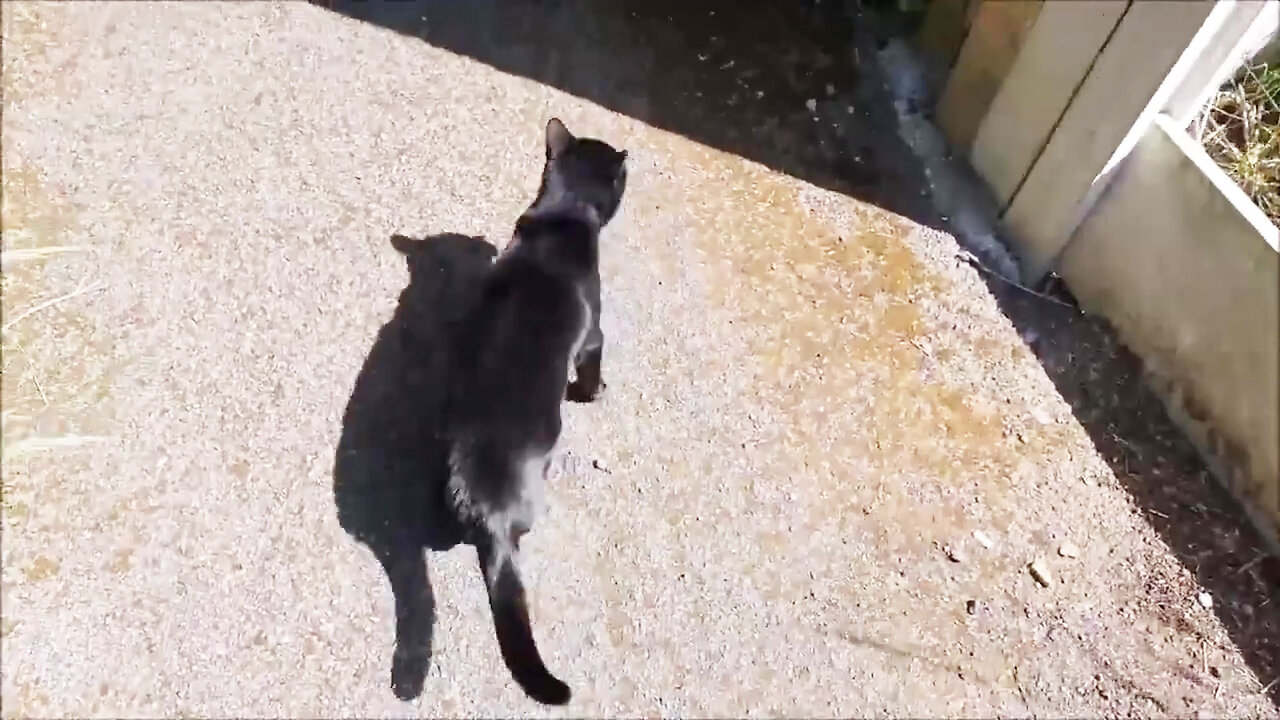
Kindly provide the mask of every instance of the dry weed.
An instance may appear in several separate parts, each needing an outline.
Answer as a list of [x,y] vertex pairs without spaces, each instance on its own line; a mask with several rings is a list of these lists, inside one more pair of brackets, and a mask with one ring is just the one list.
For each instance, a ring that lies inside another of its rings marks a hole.
[[1246,67],[1240,75],[1222,88],[1192,125],[1192,134],[1203,144],[1211,158],[1231,177],[1274,223],[1280,224],[1280,67],[1256,65]]

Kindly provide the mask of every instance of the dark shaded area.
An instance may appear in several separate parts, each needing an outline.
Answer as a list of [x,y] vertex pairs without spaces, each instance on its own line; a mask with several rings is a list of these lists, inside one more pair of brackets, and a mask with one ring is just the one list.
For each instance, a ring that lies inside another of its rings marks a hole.
[[896,137],[894,109],[877,82],[862,82],[864,68],[875,64],[871,55],[851,55],[848,38],[856,29],[835,0],[763,2],[648,0],[312,0],[333,11],[391,29],[512,74],[530,78],[701,143],[745,157],[808,182],[858,198],[935,227],[938,223],[921,189],[928,185]]
[[[891,25],[902,28],[902,18],[848,11],[839,0],[780,0],[747,4],[718,0],[679,3],[675,0],[429,0],[422,2],[375,0],[312,0],[339,13],[391,29],[511,73],[553,86],[644,122],[944,230],[950,230],[928,201],[928,184],[917,161],[899,139],[893,105],[871,56]],[[1214,597],[1214,612],[1280,707],[1280,563],[1271,556],[1235,501],[1214,479],[1144,379],[1140,361],[1120,345],[1107,323],[1025,292],[986,274],[991,292],[1030,345],[1098,449],[1164,541]],[[1178,626],[1177,612],[1170,611],[1169,623]],[[926,103],[909,111],[930,112]]]
[[445,501],[448,450],[439,432],[445,395],[449,324],[466,305],[472,287],[489,266],[497,248],[480,238],[444,233],[420,241],[394,236],[391,242],[407,261],[411,278],[391,319],[382,327],[362,367],[345,412],[334,467],[334,492],[340,526],[374,553],[390,579],[396,607],[396,648],[392,663],[391,689],[403,700],[420,695],[431,657],[435,609],[425,550],[445,551],[464,541],[463,529]]
[[[1183,432],[1175,425],[1152,387],[1146,382],[1141,361],[1122,345],[1105,320],[1047,302],[993,279],[988,283],[1000,306],[1022,334],[1102,456],[1163,541],[1213,597],[1213,608],[1236,647],[1264,685],[1270,683],[1269,697],[1280,708],[1280,644],[1280,559],[1268,554],[1264,541],[1242,509],[1211,473]],[[1178,608],[1168,608],[1164,621],[1181,633],[1191,632]],[[1192,607],[1194,598],[1177,597],[1174,601]],[[1213,668],[1203,681],[1213,683]]]

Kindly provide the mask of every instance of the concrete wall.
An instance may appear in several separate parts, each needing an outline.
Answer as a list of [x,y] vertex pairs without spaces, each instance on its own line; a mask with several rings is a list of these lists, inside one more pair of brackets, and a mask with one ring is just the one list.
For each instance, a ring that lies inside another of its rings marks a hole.
[[1042,9],[1022,48],[985,113],[969,153],[974,168],[990,187],[1002,212],[1007,209],[1055,130],[1102,48],[1129,5],[1125,2],[1090,0],[1053,0]]
[[928,60],[944,70],[952,68],[969,31],[973,18],[981,4],[980,0],[932,0],[917,38],[916,43]]
[[1129,347],[1142,357],[1167,405],[1227,483],[1262,516],[1260,526],[1280,527],[1280,258],[1280,232],[1185,132],[1165,115],[1147,129],[1060,257],[1059,271],[1086,310],[1106,316]]
[[1138,137],[1136,131],[1163,107],[1158,95],[1171,93],[1176,83],[1169,82],[1180,62],[1183,74],[1195,62],[1186,51],[1197,35],[1207,40],[1206,21],[1215,8],[1226,15],[1228,6],[1210,2],[1175,0],[1142,0],[1129,5],[1096,58],[1002,218],[1002,225],[1023,263],[1024,280],[1037,281],[1052,269],[1056,258],[1104,186],[1098,182],[1130,150]]
[[1261,46],[1280,11],[1277,1],[1213,2],[1209,0],[1055,0],[1051,2],[1015,2],[984,0],[962,6],[961,0],[936,0],[919,41],[936,48],[946,27],[958,33],[965,17],[970,24],[937,108],[938,124],[954,150],[965,155],[988,184],[1000,208],[1002,229],[1022,262],[1023,279],[1033,283],[1052,270],[1058,254],[1105,187],[1110,172],[1126,157],[1156,113],[1167,112],[1187,121],[1243,57],[1241,48]]
[[1280,24],[1278,0],[1058,0],[1025,4],[995,0],[936,0],[919,42],[947,49],[961,42],[936,116],[954,151],[966,154],[999,203],[1002,235],[1020,259],[1023,278],[1032,283],[1055,269],[1089,311],[1108,317],[1128,346],[1141,358],[1175,419],[1196,443],[1219,477],[1243,499],[1280,550],[1280,382],[1277,230],[1183,130],[1205,101],[1248,55],[1274,37]]
[[[958,151],[967,151],[978,131],[988,108],[1018,56],[1044,4],[1041,0],[1021,0],[1017,2],[999,2],[985,1],[970,7],[976,7],[967,33],[938,104],[937,113],[939,124],[950,145]],[[931,18],[926,16],[926,30]]]

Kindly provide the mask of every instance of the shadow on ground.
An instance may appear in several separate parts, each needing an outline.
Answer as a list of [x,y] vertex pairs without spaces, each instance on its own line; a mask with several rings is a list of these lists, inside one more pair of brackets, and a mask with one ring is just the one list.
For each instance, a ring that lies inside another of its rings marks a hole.
[[[312,0],[336,12],[400,32],[507,72],[547,84],[647,123],[949,232],[928,199],[923,171],[897,135],[895,111],[872,60],[876,32],[843,12],[836,1],[794,0],[752,4],[749,12],[731,0],[616,0],[608,3],[583,0],[427,0],[421,3],[380,0]],[[1233,500],[1219,487],[1144,380],[1140,362],[1119,344],[1106,323],[1029,294],[987,276],[990,288],[1005,313],[1024,336],[1095,444],[1165,542],[1213,596],[1215,612],[1276,703],[1280,703],[1280,618],[1280,570]],[[1185,632],[1176,612],[1168,621]]]
[[[1163,541],[1211,595],[1215,611],[1235,645],[1265,686],[1273,703],[1280,705],[1280,605],[1280,560],[1268,554],[1265,543],[1235,501],[1215,479],[1144,378],[1141,361],[1121,345],[1105,320],[1060,307],[994,281],[989,284],[1004,313],[1017,327],[1115,475]],[[1169,608],[1164,621],[1182,634],[1193,632],[1177,608]],[[1195,602],[1190,598],[1177,598],[1182,603]]]
[[420,695],[431,657],[435,610],[425,551],[446,551],[463,541],[462,530],[445,503],[447,451],[438,431],[445,390],[444,376],[448,354],[447,327],[454,316],[443,311],[463,307],[475,280],[487,269],[497,250],[484,239],[447,233],[417,241],[395,235],[391,242],[407,261],[411,278],[391,319],[382,328],[361,369],[344,415],[334,468],[334,492],[340,526],[372,551],[386,572],[393,591],[396,616],[396,647],[392,661],[391,685],[398,698],[411,699]]
[[848,57],[849,20],[830,3],[797,0],[752,3],[749,13],[733,0],[609,0],[534,0],[515,2],[500,0],[311,0],[331,10],[420,39],[437,47],[478,60],[503,72],[529,78],[700,143],[750,159],[813,184],[867,201],[933,227],[937,222],[920,190],[927,185],[918,167],[905,161],[895,131],[895,112],[877,83],[859,83],[862,63]]

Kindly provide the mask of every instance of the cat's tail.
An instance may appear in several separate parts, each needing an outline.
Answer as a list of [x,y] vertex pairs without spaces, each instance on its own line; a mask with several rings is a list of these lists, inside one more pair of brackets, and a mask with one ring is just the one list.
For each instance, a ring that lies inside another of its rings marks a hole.
[[533,637],[525,592],[515,560],[515,548],[511,542],[491,536],[487,542],[480,543],[478,547],[481,569],[486,583],[498,641],[504,661],[516,681],[532,699],[547,705],[565,705],[572,695],[569,687],[551,674],[546,667],[537,648]]

